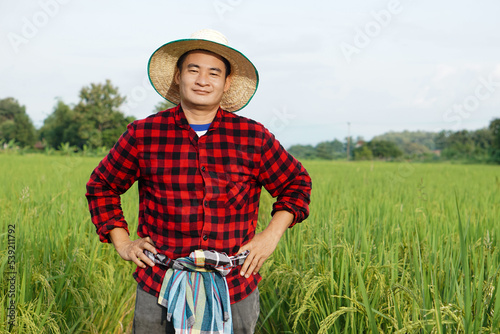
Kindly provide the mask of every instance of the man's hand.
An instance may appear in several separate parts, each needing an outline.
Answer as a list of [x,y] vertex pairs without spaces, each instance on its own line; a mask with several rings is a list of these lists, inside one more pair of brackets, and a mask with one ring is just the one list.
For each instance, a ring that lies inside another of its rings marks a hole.
[[254,275],[258,273],[263,264],[274,251],[282,235],[290,225],[293,222],[294,215],[286,211],[277,211],[274,215],[267,228],[263,231],[255,235],[251,241],[241,247],[237,253],[238,254],[247,250],[251,251],[241,268],[240,275],[248,278],[253,273]]
[[149,259],[144,253],[144,249],[148,250],[154,254],[157,254],[154,244],[151,238],[147,237],[131,241],[125,229],[121,228],[116,228],[111,230],[109,234],[115,248],[119,255],[125,260],[134,262],[138,266],[142,268],[146,268],[146,264],[150,266],[154,266],[154,262]]

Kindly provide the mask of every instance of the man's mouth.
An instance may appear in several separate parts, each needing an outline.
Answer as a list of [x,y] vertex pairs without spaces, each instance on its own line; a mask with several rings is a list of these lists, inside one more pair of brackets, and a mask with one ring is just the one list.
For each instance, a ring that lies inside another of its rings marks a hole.
[[196,94],[205,95],[210,93],[209,91],[203,90],[193,90]]

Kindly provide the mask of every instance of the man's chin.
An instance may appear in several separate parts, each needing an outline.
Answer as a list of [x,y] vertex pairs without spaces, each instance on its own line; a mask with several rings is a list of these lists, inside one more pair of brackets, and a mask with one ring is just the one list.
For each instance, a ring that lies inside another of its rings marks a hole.
[[191,101],[188,103],[182,103],[181,101],[181,105],[188,108],[192,110],[197,110],[210,112],[218,108],[220,104],[209,103],[205,101]]

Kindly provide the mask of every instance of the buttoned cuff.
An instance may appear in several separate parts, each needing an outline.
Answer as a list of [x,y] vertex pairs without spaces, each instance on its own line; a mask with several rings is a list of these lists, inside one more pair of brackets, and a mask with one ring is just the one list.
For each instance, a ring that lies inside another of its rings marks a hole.
[[289,227],[289,228],[293,227],[296,223],[300,223],[303,219],[301,212],[298,210],[296,210],[294,206],[290,204],[282,202],[277,202],[273,204],[273,209],[270,216],[274,216],[275,213],[279,211],[285,211],[289,212],[294,215],[294,218],[292,222]]
[[109,235],[110,231],[115,228],[124,228],[128,234],[129,236],[130,234],[127,223],[123,221],[119,221],[111,220],[101,225],[97,232],[99,236],[100,241],[104,243],[110,243],[112,242]]

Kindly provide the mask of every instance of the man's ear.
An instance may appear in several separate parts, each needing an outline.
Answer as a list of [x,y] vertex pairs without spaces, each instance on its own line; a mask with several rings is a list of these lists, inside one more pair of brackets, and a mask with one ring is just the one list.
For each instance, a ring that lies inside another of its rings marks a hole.
[[230,74],[225,80],[224,88],[224,92],[227,92],[225,91],[229,90],[231,83],[232,76]]
[[178,86],[180,82],[180,70],[179,72],[178,68],[176,68],[174,76],[174,81]]

